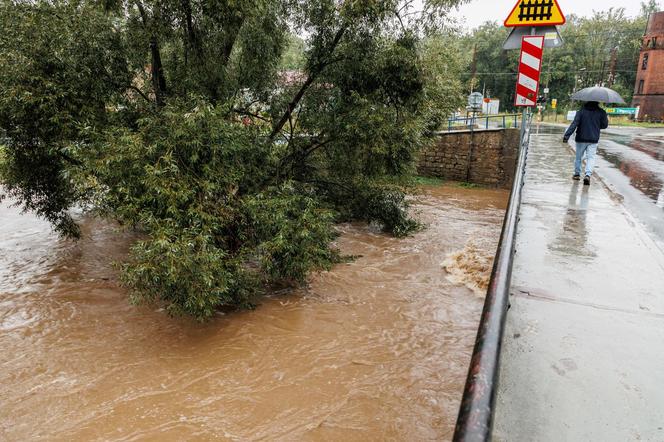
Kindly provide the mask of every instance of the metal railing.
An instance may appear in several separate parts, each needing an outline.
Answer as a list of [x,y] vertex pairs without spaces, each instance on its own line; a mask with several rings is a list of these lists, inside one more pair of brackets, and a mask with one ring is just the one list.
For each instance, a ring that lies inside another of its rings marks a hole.
[[521,115],[517,114],[507,114],[505,115],[489,115],[483,116],[471,115],[464,117],[460,117],[448,119],[447,132],[459,131],[469,131],[508,128],[520,128],[521,124],[520,123]]
[[501,345],[509,302],[509,297],[517,227],[529,145],[532,115],[528,112],[522,115],[521,133],[517,168],[489,286],[481,319],[457,422],[454,438],[454,442],[483,442],[491,439],[491,435],[498,381]]

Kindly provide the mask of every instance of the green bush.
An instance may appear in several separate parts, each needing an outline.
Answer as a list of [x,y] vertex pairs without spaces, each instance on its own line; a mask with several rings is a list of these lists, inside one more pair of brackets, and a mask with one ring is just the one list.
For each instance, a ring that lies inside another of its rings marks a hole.
[[88,161],[95,166],[93,186],[88,190],[98,209],[112,214],[123,223],[137,227],[148,236],[132,248],[129,262],[123,266],[122,282],[128,287],[134,302],[164,301],[170,313],[184,313],[202,319],[211,316],[219,306],[248,306],[264,287],[279,282],[303,282],[312,270],[329,268],[338,258],[338,253],[329,246],[335,237],[333,212],[321,206],[315,195],[288,182],[277,186],[264,185],[276,167],[271,158],[271,145],[263,140],[256,129],[248,129],[228,121],[218,109],[202,106],[192,111],[185,111],[177,106],[171,106],[163,112],[140,121],[137,133],[123,129],[110,131],[98,140]]
[[167,225],[156,231],[150,232],[149,239],[137,242],[131,249],[130,261],[123,265],[122,281],[130,290],[133,303],[140,303],[160,301],[165,303],[167,310],[172,314],[186,314],[202,319],[210,317],[220,306],[249,306],[253,295],[258,288],[257,283],[252,274],[244,269],[239,262],[218,246],[212,235],[193,229],[183,230]]

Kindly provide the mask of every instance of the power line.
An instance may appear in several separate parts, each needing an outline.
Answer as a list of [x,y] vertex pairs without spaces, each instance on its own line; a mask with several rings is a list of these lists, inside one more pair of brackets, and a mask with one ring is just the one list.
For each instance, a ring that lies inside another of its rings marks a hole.
[[[620,39],[631,38],[634,37],[628,33],[624,32],[616,31],[594,32],[590,32],[568,33],[563,30],[560,34],[562,35],[563,40],[574,39],[585,37],[601,37],[603,36],[616,37]],[[639,31],[638,39],[640,40],[644,36],[643,31]],[[468,34],[469,38],[479,37],[478,35],[472,34]],[[508,33],[505,33],[505,37],[507,37]]]
[[[577,71],[557,71],[543,72],[543,74],[574,74],[595,73],[599,73],[606,72],[606,70],[579,70]],[[519,74],[516,72],[476,72],[475,75],[511,75],[515,76]],[[625,73],[634,72],[637,70],[615,70],[616,73]],[[473,72],[464,72],[460,75],[473,75]]]

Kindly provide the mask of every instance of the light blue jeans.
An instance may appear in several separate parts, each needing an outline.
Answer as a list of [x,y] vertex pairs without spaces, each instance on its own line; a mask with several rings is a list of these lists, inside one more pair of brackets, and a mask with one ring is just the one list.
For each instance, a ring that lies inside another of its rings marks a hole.
[[595,164],[596,152],[597,152],[598,144],[576,142],[576,149],[575,175],[581,175],[582,166],[582,162],[585,154],[586,158],[586,163],[585,176],[592,176]]

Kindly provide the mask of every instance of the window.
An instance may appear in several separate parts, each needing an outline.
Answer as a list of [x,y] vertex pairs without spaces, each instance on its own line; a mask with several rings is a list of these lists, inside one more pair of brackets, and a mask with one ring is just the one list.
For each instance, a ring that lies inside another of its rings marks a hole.
[[642,64],[642,70],[646,70],[648,65],[649,54],[645,53],[647,54],[644,54]]
[[638,85],[638,89],[637,94],[639,95],[643,94],[644,88],[644,80],[640,80],[639,84]]
[[656,49],[657,47],[657,37],[653,37],[652,40],[651,44],[651,48]]

